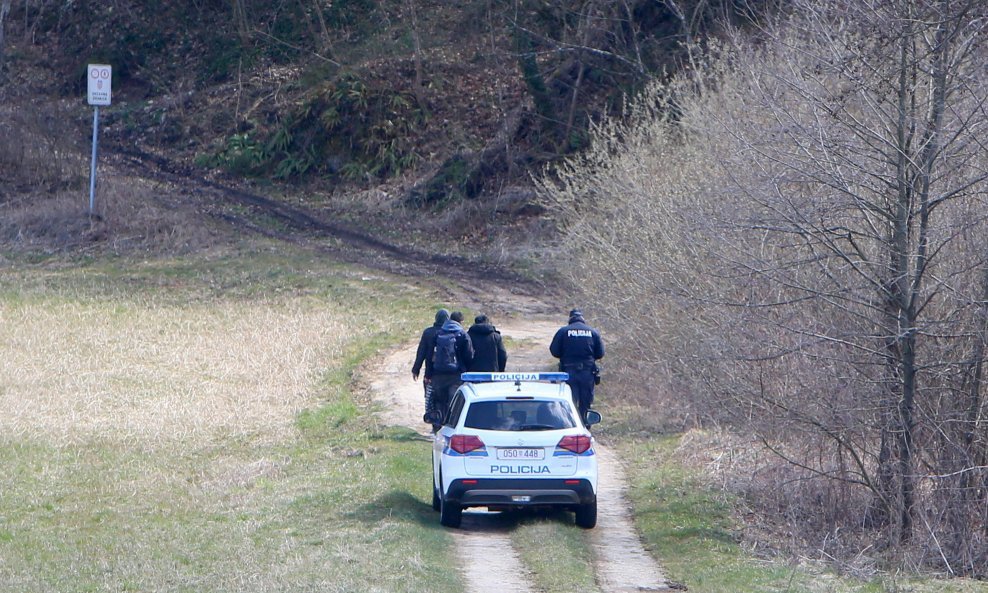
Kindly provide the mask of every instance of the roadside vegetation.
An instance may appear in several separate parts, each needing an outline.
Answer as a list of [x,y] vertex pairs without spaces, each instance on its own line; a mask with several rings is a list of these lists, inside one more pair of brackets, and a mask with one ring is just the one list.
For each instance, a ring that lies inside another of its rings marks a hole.
[[980,2],[835,2],[796,2],[778,19],[767,19],[756,43],[740,33],[694,49],[695,72],[655,84],[628,108],[628,119],[601,121],[590,150],[544,177],[543,195],[564,226],[560,263],[612,335],[625,399],[641,408],[653,428],[677,431],[697,427],[720,429],[724,464],[712,467],[718,487],[751,507],[743,541],[775,549],[792,558],[818,558],[850,573],[866,564],[881,572],[988,577],[986,495],[986,298],[988,287],[986,143],[985,4]]
[[[647,547],[659,558],[670,581],[686,584],[689,591],[704,593],[830,592],[835,593],[971,593],[988,591],[988,585],[980,581],[882,570],[870,557],[862,556],[857,564],[839,560],[822,553],[799,555],[780,554],[779,550],[756,545],[748,532],[759,528],[754,509],[721,481],[725,474],[717,467],[725,462],[724,455],[751,456],[757,453],[751,449],[726,450],[729,437],[697,430],[666,436],[622,436],[618,447],[626,461],[631,480],[629,494],[639,530]],[[800,525],[794,520],[788,537],[800,538]]]

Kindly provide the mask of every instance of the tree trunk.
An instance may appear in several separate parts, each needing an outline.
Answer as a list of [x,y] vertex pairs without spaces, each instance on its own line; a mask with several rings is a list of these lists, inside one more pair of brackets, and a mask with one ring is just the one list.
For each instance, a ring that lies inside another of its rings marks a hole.
[[417,15],[417,8],[414,0],[405,0],[405,12],[410,24],[410,31],[413,44],[414,76],[413,88],[418,106],[422,109],[426,109],[426,102],[423,90],[423,82],[424,78],[421,41],[418,28]]
[[250,29],[247,15],[246,0],[231,0],[232,4],[232,18],[235,29],[239,36],[242,45],[246,46],[250,38]]
[[4,61],[4,26],[5,18],[9,13],[12,0],[3,0],[0,4],[0,66],[2,66]]
[[[918,301],[925,281],[932,200],[930,189],[934,162],[940,152],[940,140],[946,92],[945,56],[949,42],[946,23],[941,23],[929,48],[932,54],[931,91],[930,111],[923,123],[919,154],[913,153],[914,125],[912,118],[915,99],[914,75],[921,58],[917,53],[917,47],[922,47],[913,20],[908,18],[900,40],[898,74],[898,112],[896,138],[897,195],[893,212],[889,274],[886,298],[886,327],[889,343],[889,362],[898,380],[899,399],[895,421],[898,493],[897,499],[898,541],[903,543],[911,538],[915,498],[913,446],[917,381],[916,345]],[[915,247],[910,244],[910,237],[915,237]]]
[[[582,50],[578,50],[576,55],[575,66],[577,70],[576,78],[573,84],[571,98],[564,130],[557,146],[557,153],[565,154],[570,149],[572,130],[578,105],[578,100],[586,66],[583,59]],[[582,47],[587,47],[590,42],[590,35],[595,7],[592,2],[588,2],[583,9],[585,22],[580,24],[583,28],[582,37],[580,41]]]
[[320,53],[329,52],[332,58],[332,42],[323,11],[319,0],[313,0],[313,7],[320,29],[321,40]]
[[903,375],[903,392],[898,411],[899,429],[897,440],[899,463],[899,482],[900,486],[898,514],[899,524],[899,540],[902,544],[912,537],[913,516],[915,501],[915,485],[913,453],[913,435],[915,428],[914,410],[915,406],[916,382],[915,338],[911,330],[909,336],[903,339],[902,371]]

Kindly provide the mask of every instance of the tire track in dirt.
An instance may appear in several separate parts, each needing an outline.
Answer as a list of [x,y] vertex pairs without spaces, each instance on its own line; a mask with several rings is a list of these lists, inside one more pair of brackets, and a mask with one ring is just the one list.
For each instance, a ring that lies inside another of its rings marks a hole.
[[223,222],[240,233],[260,236],[306,246],[344,261],[373,269],[408,277],[428,278],[440,275],[465,283],[498,283],[521,288],[544,290],[543,286],[503,266],[461,256],[434,253],[411,246],[395,243],[376,235],[358,223],[347,222],[328,212],[264,195],[238,185],[238,180],[228,179],[224,182],[209,178],[195,168],[131,146],[110,146],[101,156],[106,162],[101,166],[131,173],[175,188],[167,207],[177,209],[192,209],[201,214]]
[[[597,448],[600,461],[598,492],[598,525],[590,534],[596,580],[601,593],[618,593],[672,590],[657,563],[643,547],[630,517],[630,507],[625,496],[626,484],[624,470],[617,455],[598,443]],[[450,530],[460,554],[461,571],[470,593],[528,593],[536,591],[527,577],[528,573],[511,541],[512,519],[504,519],[497,514],[471,510],[464,512],[461,530]],[[425,423],[420,422],[424,408],[423,384],[411,381],[410,370],[418,343],[412,343],[390,352],[375,368],[370,386],[374,399],[384,406],[378,418],[386,425],[410,426],[426,438],[432,437]],[[554,363],[547,350],[548,343],[560,323],[529,313],[525,318],[492,318],[493,322],[512,343],[509,349],[508,370],[552,369]]]
[[453,533],[462,563],[461,568],[470,593],[535,593],[526,569],[512,543],[509,531],[493,531],[486,520],[482,525],[477,525],[478,519],[483,513],[473,510],[464,513],[461,529]]
[[[445,289],[447,296],[464,299],[463,305],[494,314],[494,321],[508,337],[520,342],[510,345],[509,371],[553,368],[546,346],[562,318],[554,321],[545,316],[552,310],[535,295],[551,288],[503,269],[460,258],[428,254],[403,246],[395,245],[300,205],[292,205],[195,175],[193,171],[150,154],[117,148],[114,165],[142,171],[149,177],[184,188],[189,196],[195,198],[194,208],[243,230],[295,243],[305,243],[350,262],[396,274],[421,278],[435,277],[438,273],[459,283],[456,290]],[[629,517],[624,492],[624,476],[615,456],[597,443],[601,461],[598,526],[592,533],[597,580],[602,592],[667,590],[659,568],[642,547]],[[510,540],[511,520],[502,521],[494,513],[485,515],[472,510],[464,514],[464,529],[454,532],[463,563],[463,573],[471,593],[527,593],[534,590]],[[370,386],[375,398],[384,405],[380,420],[388,425],[410,426],[427,438],[431,436],[421,418],[424,406],[422,385],[409,380],[416,343],[394,351],[382,360]],[[259,226],[238,213],[238,207],[250,209],[283,223],[278,229]],[[326,243],[329,238],[339,243]]]
[[630,518],[630,507],[625,495],[626,483],[624,470],[617,455],[605,447],[599,446],[597,450],[600,467],[598,489],[598,524],[591,534],[595,556],[595,567],[598,583],[604,593],[616,593],[650,591],[667,591],[671,589],[658,564],[644,549]]
[[[460,569],[470,593],[536,593],[527,576],[528,572],[513,545],[507,527],[490,528],[486,522],[483,527],[478,525],[477,512],[473,509],[464,512],[460,530],[451,530],[461,563]],[[421,421],[424,410],[424,393],[421,381],[413,382],[410,369],[416,354],[417,343],[411,343],[393,351],[386,356],[373,372],[370,388],[374,399],[384,405],[379,417],[384,425],[412,427],[425,438],[432,439],[428,425]],[[498,574],[496,580],[490,577]],[[493,555],[490,550],[498,550]]]

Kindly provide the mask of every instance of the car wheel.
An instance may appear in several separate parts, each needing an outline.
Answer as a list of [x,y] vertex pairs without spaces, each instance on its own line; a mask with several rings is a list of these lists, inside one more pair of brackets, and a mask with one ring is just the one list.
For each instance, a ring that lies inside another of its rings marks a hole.
[[587,529],[594,528],[597,521],[597,503],[595,499],[592,503],[579,505],[576,510],[575,515],[575,522],[579,527]]
[[459,503],[448,500],[445,496],[440,498],[440,521],[441,525],[452,528],[459,528],[462,518],[462,508]]

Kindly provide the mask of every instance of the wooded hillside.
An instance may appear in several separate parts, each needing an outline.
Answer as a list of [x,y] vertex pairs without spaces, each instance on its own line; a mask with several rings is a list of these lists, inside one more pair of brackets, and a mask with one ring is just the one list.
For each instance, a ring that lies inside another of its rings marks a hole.
[[[105,139],[116,152],[156,155],[178,165],[279,182],[317,182],[324,187],[367,186],[397,182],[406,204],[432,207],[453,200],[496,195],[513,184],[527,185],[529,172],[586,146],[589,121],[615,112],[650,79],[681,67],[686,39],[709,30],[717,20],[743,18],[729,3],[625,1],[472,1],[394,0],[296,1],[68,2],[29,0],[4,3],[2,58],[3,98],[9,107],[23,112],[57,100],[80,129],[86,121],[81,107],[87,62],[113,65],[114,108],[106,110]],[[14,175],[8,165],[2,178]],[[9,154],[0,163],[17,160]]]

